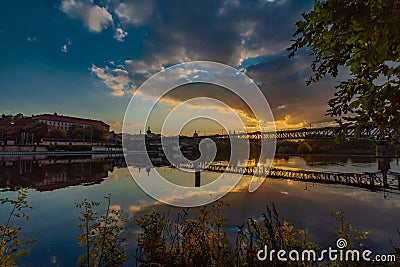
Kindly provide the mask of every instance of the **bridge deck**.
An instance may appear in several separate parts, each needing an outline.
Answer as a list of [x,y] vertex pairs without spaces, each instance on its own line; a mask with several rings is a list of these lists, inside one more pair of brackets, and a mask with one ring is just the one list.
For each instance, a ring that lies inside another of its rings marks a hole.
[[[217,139],[220,140],[232,138],[238,139],[263,140],[268,140],[272,139],[279,140],[312,139],[331,139],[337,136],[341,129],[340,127],[322,127],[320,128],[304,128],[292,130],[280,130],[268,132],[258,132],[238,133],[210,135],[194,137],[180,137],[183,139],[197,139],[199,140],[205,138]],[[366,127],[357,133],[355,126],[350,126],[345,129],[344,137],[352,139],[360,139],[380,141],[380,134],[379,130],[375,128]]]

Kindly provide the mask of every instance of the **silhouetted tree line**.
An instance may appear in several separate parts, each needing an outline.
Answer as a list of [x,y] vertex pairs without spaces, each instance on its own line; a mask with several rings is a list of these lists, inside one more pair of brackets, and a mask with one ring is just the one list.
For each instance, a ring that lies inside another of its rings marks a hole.
[[36,121],[29,118],[21,116],[3,116],[0,120],[0,141],[5,141],[10,140],[15,141],[16,144],[35,144],[40,143],[44,138],[53,139],[67,139],[83,141],[100,141],[104,142],[109,140],[109,132],[105,129],[99,126],[87,126],[83,127],[78,124],[72,124],[69,128],[69,130],[60,129],[49,126],[45,123]]

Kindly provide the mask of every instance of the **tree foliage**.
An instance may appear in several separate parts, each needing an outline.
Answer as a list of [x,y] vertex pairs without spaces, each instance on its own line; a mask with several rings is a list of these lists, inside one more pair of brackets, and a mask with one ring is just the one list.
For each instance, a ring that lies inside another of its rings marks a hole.
[[297,149],[297,153],[302,154],[307,154],[311,153],[312,149],[312,148],[307,142],[303,141],[304,142],[300,143]]
[[128,260],[129,256],[126,250],[125,238],[123,235],[123,229],[122,224],[126,223],[127,221],[120,212],[110,207],[111,195],[105,197],[108,202],[106,214],[99,216],[95,210],[100,204],[100,202],[94,201],[89,201],[85,200],[81,202],[75,203],[76,207],[81,209],[79,215],[80,225],[79,223],[80,233],[78,237],[79,245],[85,248],[85,251],[78,260],[79,266],[95,267],[106,266],[114,267],[123,265]]
[[[155,212],[149,215],[145,215],[137,219],[137,223],[142,231],[139,236],[136,260],[138,266],[265,266],[266,262],[257,261],[257,252],[266,245],[274,250],[285,249],[308,249],[318,247],[308,239],[306,230],[297,230],[288,222],[281,222],[274,205],[272,210],[267,206],[267,212],[263,214],[261,222],[251,218],[238,227],[236,239],[233,246],[227,239],[227,234],[224,230],[225,219],[221,209],[224,205],[222,201],[218,201],[215,205],[200,208],[198,217],[191,217],[188,209],[183,210],[183,214],[178,214],[176,221],[168,216]],[[275,258],[270,266],[299,266],[297,262],[287,262],[281,263]],[[313,262],[305,262],[303,266],[312,266]]]
[[[357,261],[344,261],[339,258],[333,261],[325,257],[322,261],[313,259],[280,261],[275,255],[264,261],[258,260],[257,255],[260,250],[264,250],[266,245],[269,251],[277,252],[283,250],[288,252],[294,250],[300,252],[312,250],[321,251],[325,247],[320,247],[309,239],[307,229],[297,229],[287,221],[282,222],[275,206],[267,206],[266,211],[259,219],[248,218],[246,222],[238,226],[235,239],[228,240],[225,225],[225,219],[221,210],[224,202],[218,201],[215,205],[199,208],[199,215],[194,217],[189,215],[189,209],[184,209],[183,214],[179,213],[176,219],[171,219],[170,214],[161,214],[154,211],[149,215],[144,215],[136,220],[141,230],[139,235],[136,262],[137,266],[245,266],[310,267],[317,266],[326,267],[397,266],[400,260],[396,256],[396,262],[374,262],[361,260]],[[361,231],[352,226],[352,224],[346,221],[343,212],[332,212],[331,215],[335,221],[334,228],[338,238],[344,238],[347,242],[346,250],[357,249],[361,251],[367,248],[365,242],[368,237],[369,232]],[[393,245],[395,253],[400,253],[400,247]]]
[[77,124],[72,124],[69,129],[69,130],[67,134],[69,138],[81,140],[92,141],[108,141],[109,139],[109,134],[107,130],[99,126],[86,126],[84,127]]
[[4,198],[0,198],[0,205],[10,205],[11,210],[5,218],[6,220],[4,224],[0,224],[0,266],[16,266],[15,261],[20,257],[30,253],[26,246],[36,241],[35,240],[26,238],[26,236],[21,234],[21,227],[15,226],[12,224],[13,219],[20,218],[24,218],[28,220],[29,218],[24,210],[33,208],[27,203],[27,189],[21,189],[17,191],[17,199]]
[[60,139],[65,139],[66,137],[66,131],[62,129],[52,128],[54,129],[50,129],[46,135],[47,138]]
[[379,129],[382,138],[396,139],[400,133],[400,26],[400,0],[326,0],[314,2],[314,8],[311,12],[302,14],[303,19],[297,22],[296,40],[288,49],[292,53],[288,56],[292,58],[299,49],[307,47],[314,58],[311,67],[313,74],[306,83],[317,82],[328,74],[337,77],[342,67],[350,72],[349,78],[340,82],[336,86],[336,91],[334,96],[329,102],[328,114],[336,118],[339,123],[344,127],[350,124],[355,124],[359,133],[367,125],[373,125]]
[[48,126],[44,123],[24,118],[13,118],[15,119],[8,118],[4,118],[0,120],[0,141],[13,140],[17,142],[15,143],[22,144],[27,144],[37,143],[41,141],[45,137],[48,132]]

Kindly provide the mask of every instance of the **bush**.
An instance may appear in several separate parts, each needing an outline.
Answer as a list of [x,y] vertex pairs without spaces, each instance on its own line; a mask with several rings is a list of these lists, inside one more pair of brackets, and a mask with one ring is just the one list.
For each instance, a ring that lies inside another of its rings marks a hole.
[[[281,223],[274,205],[272,211],[268,206],[266,212],[263,216],[263,220],[259,221],[249,218],[247,222],[238,227],[235,246],[230,245],[226,238],[226,234],[223,230],[224,220],[221,210],[223,202],[219,201],[216,205],[200,208],[200,213],[198,217],[190,218],[188,209],[183,211],[183,215],[179,214],[177,220],[172,220],[167,216],[154,212],[150,215],[145,215],[137,219],[137,223],[142,230],[139,236],[136,260],[138,266],[257,266],[266,264],[256,259],[257,252],[267,246],[277,251],[281,249],[314,249],[318,247],[308,239],[306,230],[295,230],[293,226],[286,222]],[[276,259],[271,262],[273,266],[283,266]],[[297,266],[296,263],[285,263],[284,266]]]
[[[266,213],[262,214],[262,218],[257,220],[250,218],[244,223],[238,227],[236,239],[233,245],[226,240],[226,234],[223,230],[224,220],[221,211],[224,202],[219,201],[216,205],[200,208],[200,213],[198,217],[190,218],[188,209],[183,210],[183,214],[179,214],[176,220],[170,219],[169,215],[165,215],[155,212],[149,215],[145,215],[137,219],[137,223],[142,230],[139,235],[136,259],[137,266],[282,266],[289,267],[333,266],[337,267],[344,266],[349,267],[370,266],[397,266],[400,258],[396,257],[396,262],[378,263],[361,261],[349,262],[344,262],[339,259],[331,262],[326,256],[324,261],[279,261],[275,254],[272,260],[262,261],[257,260],[257,253],[266,246],[269,251],[276,250],[295,251],[314,250],[318,251],[322,248],[309,240],[307,229],[296,230],[288,221],[281,222],[279,215],[273,204],[271,209],[267,206]],[[338,238],[344,238],[347,242],[347,249],[361,249],[365,248],[364,242],[369,233],[357,230],[348,222],[344,218],[343,212],[332,212],[331,215],[335,221],[334,227]],[[400,253],[400,247],[392,245],[397,257]]]
[[97,212],[93,209],[100,205],[100,202],[92,201],[90,202],[85,199],[84,201],[76,203],[75,204],[77,208],[81,209],[79,219],[81,223],[79,223],[80,233],[78,237],[79,245],[85,248],[85,252],[78,260],[79,266],[95,267],[104,266],[122,266],[128,259],[129,254],[126,251],[125,239],[122,235],[123,229],[120,225],[128,221],[121,215],[120,211],[110,209],[110,203],[111,195],[105,197],[108,201],[107,210],[105,215],[99,216]]

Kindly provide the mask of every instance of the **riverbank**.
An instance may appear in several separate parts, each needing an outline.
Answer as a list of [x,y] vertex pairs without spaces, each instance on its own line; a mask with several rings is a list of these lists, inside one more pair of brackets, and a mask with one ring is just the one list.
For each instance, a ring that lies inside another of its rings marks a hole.
[[[276,150],[276,154],[299,155],[309,154],[316,155],[376,155],[376,148],[377,142],[369,140],[357,140],[355,139],[343,140],[339,143],[337,143],[333,140],[321,139],[308,139],[310,140],[292,141],[277,141]],[[400,154],[400,144],[390,144],[388,150],[389,155],[396,157]]]
[[123,152],[124,151],[9,151],[5,152],[0,152],[0,157],[3,156],[27,156],[48,155],[61,156],[78,155],[83,155],[104,154],[117,154],[122,156]]
[[122,152],[122,147],[114,146],[99,146],[87,145],[83,146],[53,145],[47,145],[49,146],[41,145],[4,145],[0,147],[0,155],[24,155],[39,154],[56,153],[60,152],[61,153],[107,153]]

